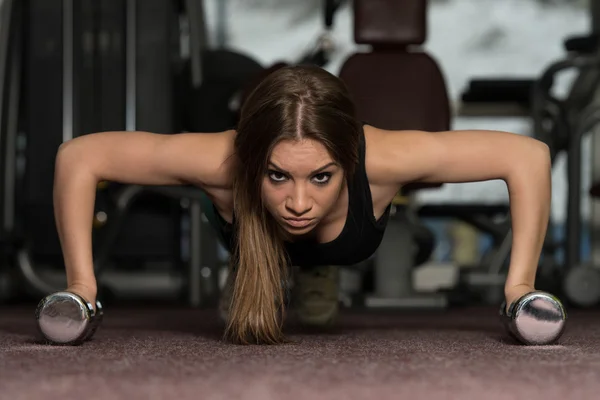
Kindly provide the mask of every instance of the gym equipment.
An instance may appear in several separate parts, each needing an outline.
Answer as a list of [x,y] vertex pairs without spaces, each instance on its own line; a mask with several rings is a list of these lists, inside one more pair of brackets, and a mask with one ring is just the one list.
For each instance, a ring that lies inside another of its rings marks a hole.
[[509,257],[512,244],[512,236],[509,204],[477,204],[467,203],[465,204],[433,205],[422,205],[417,211],[419,217],[430,218],[454,218],[464,222],[481,232],[488,235],[491,239],[491,248],[487,254],[476,267],[462,268],[459,271],[458,281],[454,289],[447,291],[448,298],[457,299],[456,304],[462,303],[462,299],[469,299],[473,301],[478,301],[488,304],[497,304],[502,299],[506,275],[503,270]]
[[575,305],[582,307],[591,307],[600,303],[600,270],[592,265],[575,265],[569,269],[563,281],[563,288],[569,300]]
[[191,65],[187,64],[181,74],[181,89],[186,103],[183,108],[182,117],[184,129],[191,132],[219,132],[234,128],[237,123],[237,119],[240,103],[239,98],[246,85],[257,76],[263,72],[264,68],[256,61],[244,54],[224,49],[204,49],[201,54],[202,83],[197,87],[191,84]]
[[[27,33],[23,49],[25,75],[21,130],[27,135],[26,159],[34,159],[35,163],[28,163],[18,200],[21,234],[14,241],[19,244],[11,251],[27,286],[27,292],[46,295],[55,292],[66,283],[64,270],[47,267],[63,264],[54,224],[51,200],[54,158],[59,144],[73,137],[95,131],[136,129],[168,133],[175,131],[174,81],[179,51],[179,1],[155,0],[150,1],[120,0],[105,2],[59,0],[18,2],[25,12],[15,31]],[[98,186],[94,226],[94,254],[103,262],[94,266],[99,270],[98,290],[108,295],[178,298],[187,293],[189,303],[196,306],[202,304],[207,293],[203,292],[212,265],[216,265],[216,241],[208,235],[200,241],[201,231],[210,227],[203,220],[199,201],[177,190],[121,185]],[[184,211],[190,215],[191,222],[188,270],[180,267],[185,261],[181,242],[185,226],[182,222]],[[42,20],[44,15],[51,19],[47,24]],[[18,79],[10,84],[20,88]],[[144,271],[138,271],[141,265],[149,267]],[[25,118],[33,112],[36,118]],[[46,46],[47,41],[59,45]],[[62,79],[47,79],[57,75]]]
[[[564,243],[556,243],[547,235],[541,257],[547,260],[541,264],[538,276],[545,276],[552,280],[562,280],[562,290],[572,304],[587,307],[600,303],[600,270],[591,265],[581,265],[580,260],[581,141],[584,135],[597,123],[600,116],[597,90],[600,80],[598,50],[600,43],[600,34],[594,33],[588,36],[566,38],[564,45],[568,53],[566,59],[551,64],[538,79],[510,80],[493,79],[472,81],[462,97],[461,115],[512,115],[530,115],[533,121],[534,137],[549,145],[553,165],[559,153],[566,153],[568,158],[568,202],[566,239]],[[579,72],[566,98],[557,98],[552,90],[558,74],[568,69]],[[554,261],[556,253],[560,248],[565,250],[565,267],[560,269]],[[487,271],[489,278],[500,273],[502,265],[494,262]],[[510,247],[507,243],[497,255],[498,260],[507,258]],[[510,226],[504,226],[504,235],[509,239]]]
[[[120,75],[109,76],[100,72],[105,65],[114,73],[111,56],[118,51],[125,53],[124,41],[140,42],[147,45],[132,54],[145,63],[138,64],[144,68],[132,69],[130,65],[122,70],[136,79],[133,98],[141,101],[127,104],[121,113],[125,118],[134,116],[139,129],[169,131],[166,121],[172,118],[167,105],[160,102],[169,93],[147,92],[150,88],[171,92],[163,87],[161,79],[170,81],[172,73],[166,70],[158,71],[168,57],[158,53],[161,38],[160,21],[146,18],[145,10],[150,10],[167,21],[170,14],[166,8],[170,1],[144,2],[145,6],[130,12],[129,19],[141,14],[133,38],[124,37],[123,31],[112,31],[116,43],[109,41],[105,43],[93,34],[96,28],[103,28],[103,20],[95,17],[97,7],[102,7],[102,18],[112,11],[116,14],[125,12],[124,2],[62,1],[27,0],[24,5],[26,11],[24,25],[25,36],[24,51],[25,90],[20,129],[26,134],[26,159],[36,161],[26,163],[23,185],[24,189],[19,195],[19,203],[23,205],[19,214],[23,224],[23,245],[32,261],[41,265],[60,265],[62,256],[54,221],[52,194],[55,155],[61,143],[78,136],[103,130],[123,130],[127,119],[103,121],[103,116],[110,115],[112,119],[119,114],[115,109],[124,98],[125,86],[118,88]],[[114,250],[114,256],[123,259],[167,259],[171,261],[177,258],[179,223],[178,203],[165,203],[163,197],[158,197],[139,204],[129,217],[131,222],[124,231]],[[157,62],[148,59],[147,52],[152,52]],[[98,101],[109,94],[112,101]],[[96,237],[101,236],[103,230],[97,229],[94,233]],[[159,13],[156,9],[156,4],[165,5]],[[108,62],[103,62],[104,55],[108,53]],[[45,47],[48,41],[57,45]],[[160,34],[143,34],[148,31]],[[95,212],[107,212],[98,208]],[[105,107],[101,113],[100,103]],[[170,44],[168,36],[164,41]]]
[[513,303],[507,309],[505,301],[501,306],[500,311],[500,317],[506,331],[514,338],[520,342],[527,345],[546,345],[554,343],[561,337],[565,329],[567,315],[563,305],[558,298],[548,293],[541,291],[534,291],[523,296]]
[[[114,296],[121,298],[133,297],[138,299],[151,294],[152,298],[164,298],[169,299],[185,295],[187,304],[195,307],[208,304],[215,300],[218,287],[218,275],[215,270],[219,267],[219,260],[216,252],[217,236],[204,234],[212,229],[203,215],[211,210],[204,210],[207,203],[206,195],[196,187],[186,186],[160,186],[118,185],[113,190],[112,207],[109,212],[109,219],[103,227],[105,232],[96,245],[94,264],[99,293],[104,292],[105,297]],[[114,248],[127,221],[126,217],[132,206],[143,195],[148,193],[173,199],[186,203],[190,213],[189,258],[186,270],[161,271],[161,270],[138,272],[109,268],[110,259]],[[45,294],[55,292],[64,282],[65,272],[39,268],[34,264],[26,248],[20,248],[17,254],[18,265],[29,286],[37,292]],[[194,246],[190,243],[201,243]]]
[[241,91],[236,94],[236,100],[235,105],[237,108],[236,121],[239,120],[239,115],[243,104],[248,96],[257,85],[270,74],[285,66],[292,65],[314,65],[323,67],[329,63],[331,55],[335,50],[335,46],[332,37],[332,30],[335,14],[338,10],[345,2],[345,0],[323,0],[324,11],[323,15],[324,19],[324,31],[319,37],[316,44],[311,47],[309,51],[304,54],[297,60],[291,63],[281,61],[276,62],[260,71],[249,77]]
[[237,122],[241,102],[240,98],[245,85],[263,71],[264,67],[250,56],[239,51],[233,51],[226,47],[226,17],[225,12],[226,0],[219,2],[217,17],[217,28],[218,44],[217,48],[210,48],[207,38],[204,6],[202,0],[186,0],[183,5],[187,19],[189,42],[189,60],[185,61],[183,67],[177,76],[177,85],[180,99],[178,100],[181,110],[182,130],[193,132],[218,132],[234,128]]
[[495,103],[507,103],[505,102],[517,103],[526,106],[530,103],[531,91],[533,80],[525,79],[506,80],[492,79],[477,79],[471,81],[467,91],[462,96],[462,101],[467,103],[474,102],[480,103],[484,102]]
[[[354,36],[356,44],[367,44],[373,48],[370,52],[353,54],[343,63],[339,75],[351,92],[356,104],[359,119],[385,129],[419,129],[433,131],[449,130],[450,121],[450,109],[443,77],[435,61],[419,47],[425,41],[426,21],[426,3],[421,1],[391,2],[380,0],[355,0],[353,4],[354,18]],[[412,230],[412,222],[416,216],[407,196],[415,188],[408,185],[394,201],[384,237],[374,258],[374,294],[365,296],[362,301],[366,307],[417,308],[445,308],[448,300],[441,294],[425,294],[415,293],[412,281],[416,253],[411,251],[416,238]],[[402,103],[402,97],[397,95],[402,92],[410,102]],[[430,189],[440,185],[424,185]],[[421,263],[426,254],[418,258]],[[402,30],[396,29],[399,25],[403,26]]]
[[[467,291],[478,296],[486,297],[488,302],[495,302],[493,297],[503,296],[503,288],[506,277],[504,270],[510,253],[512,237],[508,204],[503,206],[485,205],[477,206],[478,212],[467,209],[458,212],[463,214],[462,218],[469,218],[469,213],[480,214],[479,221],[471,219],[470,223],[485,233],[491,235],[494,249],[489,258],[482,263],[486,267],[461,273],[460,281],[464,281],[465,287],[457,286],[457,291],[463,292]],[[531,116],[533,112],[534,93],[537,79],[512,79],[490,78],[472,80],[463,94],[458,112],[462,116],[489,116],[502,117]],[[554,261],[560,245],[552,240],[550,228],[543,247],[536,287],[558,289],[556,283],[560,274]],[[563,141],[557,133],[565,132],[563,116],[552,107],[548,107],[544,118],[551,117],[553,121],[551,125],[553,132],[553,140]],[[551,144],[550,148],[563,147],[564,144]]]
[[[193,27],[204,27],[204,12],[201,4],[192,0],[186,0],[185,5],[189,19],[190,53],[190,61],[186,62],[178,78],[178,83],[182,106],[182,129],[192,132],[216,132],[234,128],[238,121],[242,105],[251,91],[269,74],[287,64],[283,62],[277,62],[266,68],[247,55],[237,51],[232,51],[226,48],[225,31],[226,19],[224,15],[226,0],[220,1],[217,12],[217,27],[218,47],[214,49],[208,47],[204,30]],[[294,64],[308,64],[323,66],[327,64],[334,49],[331,33],[335,13],[344,2],[343,0],[323,0],[325,30],[311,49]]]
[[96,308],[94,309],[93,305],[80,296],[74,293],[66,291],[61,291],[47,296],[40,301],[35,312],[35,316],[37,323],[38,331],[47,342],[51,344],[62,345],[79,345],[91,339],[102,322],[104,311],[101,303],[96,299]]
[[[106,234],[99,246],[94,263],[94,268],[98,280],[115,282],[111,287],[131,291],[126,282],[140,279],[127,273],[116,275],[117,271],[111,271],[106,268],[112,250],[126,221],[126,217],[130,209],[139,197],[147,193],[158,195],[188,203],[190,227],[189,238],[189,258],[187,271],[182,274],[171,273],[167,274],[157,274],[149,273],[146,279],[147,284],[154,282],[153,289],[155,295],[161,293],[187,293],[187,303],[192,306],[199,306],[215,299],[218,283],[218,275],[215,271],[219,265],[216,249],[218,244],[216,235],[205,233],[212,230],[205,215],[211,212],[207,206],[210,202],[203,191],[193,186],[159,186],[119,185],[114,195],[114,201],[115,207],[112,211],[112,220],[106,227]],[[138,286],[145,287],[138,282]]]
[[440,295],[421,294],[414,291],[412,274],[415,268],[421,265],[429,259],[434,250],[435,238],[431,231],[413,219],[409,218],[411,212],[403,205],[394,204],[390,213],[390,217],[386,231],[374,259],[374,294],[363,299],[364,305],[371,308],[433,308],[446,306],[445,299]]
[[531,94],[535,79],[491,79],[475,79],[470,81],[468,86],[461,96],[461,102],[458,111],[459,116],[484,116],[488,117],[493,116],[529,116],[531,113]]
[[[532,114],[535,137],[549,145],[553,161],[559,153],[565,152],[567,156],[568,190],[566,228],[564,249],[565,253],[565,266],[561,271],[563,278],[563,289],[567,298],[572,304],[587,307],[598,304],[600,300],[600,284],[596,284],[600,279],[600,273],[597,266],[582,265],[580,249],[581,239],[581,148],[584,135],[591,132],[600,121],[600,109],[598,88],[600,88],[600,57],[597,52],[600,42],[600,35],[596,33],[589,36],[569,38],[564,42],[568,52],[565,58],[549,65],[534,85],[532,95]],[[578,74],[567,95],[564,99],[556,97],[552,90],[557,75],[567,70],[575,70]]]
[[322,67],[328,64],[332,54],[335,50],[335,44],[332,35],[332,30],[335,14],[341,5],[342,6],[346,1],[344,0],[324,0],[323,3],[324,11],[323,15],[324,19],[324,29],[318,38],[316,43],[313,48],[303,55],[297,63],[303,65],[308,64],[317,65]]
[[[168,133],[174,133],[176,125],[174,76],[177,68],[179,10],[176,3],[170,0],[153,0],[147,1],[118,0],[109,2],[96,2],[94,11],[98,32],[107,32],[120,40],[104,44],[101,33],[93,37],[98,43],[98,51],[92,60],[96,82],[96,101],[103,105],[98,110],[98,127],[92,131],[130,131],[135,130]],[[162,264],[164,269],[178,269],[181,263],[180,243],[182,210],[177,200],[147,193],[129,211],[119,237],[111,251],[111,258],[115,265],[137,266],[144,269],[148,266]],[[99,187],[96,194],[95,216],[106,216],[107,223],[112,217],[111,210],[110,191]],[[102,224],[96,224],[94,235],[95,251],[107,231]]]
[[[342,65],[339,76],[346,83],[356,102],[359,118],[384,129],[412,129],[436,132],[450,130],[450,104],[443,76],[436,62],[418,46],[424,43],[426,36],[426,2],[418,1],[392,2],[381,0],[355,0],[353,6],[355,19],[354,34],[356,43],[370,45],[372,50],[365,53],[352,54]],[[395,214],[391,216],[383,239],[375,258],[375,286],[373,295],[364,299],[366,307],[443,308],[449,305],[449,297],[444,293],[421,294],[415,292],[412,282],[412,274],[415,267],[426,260],[432,253],[431,234],[428,239],[416,233],[422,230],[417,222],[420,217],[457,218],[493,235],[498,255],[494,254],[493,264],[502,265],[510,249],[510,239],[504,226],[507,222],[496,222],[498,215],[508,215],[508,205],[490,206],[474,204],[458,205],[433,205],[417,206],[410,201],[412,194],[419,190],[439,188],[441,184],[410,184],[404,187],[393,203]],[[466,278],[477,282],[481,285],[499,287],[498,296],[502,295],[503,276],[496,275],[486,280],[474,275]],[[416,255],[410,251],[415,241],[420,251]]]
[[[74,105],[78,105],[88,111],[89,107],[82,105],[94,96],[75,97],[79,92],[75,85],[75,72],[81,74],[81,68],[73,69],[74,64],[82,58],[81,51],[76,54],[73,44],[75,11],[73,1],[64,2],[60,1],[29,0],[24,2],[24,18],[23,69],[24,75],[23,108],[21,112],[24,117],[20,129],[26,133],[27,145],[25,152],[26,160],[36,160],[27,163],[23,183],[23,189],[19,194],[19,203],[24,206],[19,219],[28,233],[28,240],[35,255],[59,255],[59,242],[54,225],[51,200],[54,158],[60,144],[79,133],[81,119],[74,115]],[[83,12],[79,8],[81,21],[78,30],[90,20],[83,18]],[[47,42],[57,43],[46,51],[40,51]],[[88,6],[88,2],[77,2],[78,7]]]
[[23,4],[12,0],[0,2],[0,302],[9,301],[22,296],[22,286],[19,281],[19,275],[13,261],[14,250],[18,243],[18,222],[15,217],[18,205],[15,196],[18,185],[17,177],[19,164],[18,153],[19,136],[17,127],[19,116],[19,107],[22,76],[21,60]]
[[14,231],[15,173],[16,162],[15,158],[16,134],[16,126],[18,97],[20,78],[19,60],[18,55],[20,51],[21,37],[19,30],[14,27],[19,25],[17,21],[21,17],[20,6],[14,7],[12,0],[0,3],[0,145],[0,189],[0,242],[8,239],[9,232]]
[[239,121],[242,108],[244,103],[248,97],[252,92],[267,76],[281,68],[288,66],[288,64],[283,62],[278,62],[265,69],[258,74],[252,79],[246,83],[240,95],[237,117]]

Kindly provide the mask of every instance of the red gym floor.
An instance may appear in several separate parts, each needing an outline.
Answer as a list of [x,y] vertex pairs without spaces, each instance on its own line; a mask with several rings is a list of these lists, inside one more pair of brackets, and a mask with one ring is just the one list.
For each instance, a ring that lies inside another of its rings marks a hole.
[[0,397],[8,399],[242,399],[462,399],[597,399],[600,389],[600,311],[570,311],[567,329],[559,345],[531,347],[518,345],[504,337],[494,309],[467,309],[433,313],[345,313],[334,332],[310,332],[289,324],[288,333],[297,343],[280,346],[235,346],[220,341],[221,327],[213,312],[164,308],[107,308],[104,321],[94,340],[79,347],[59,347],[37,344],[34,340],[35,327],[32,307],[0,307]]

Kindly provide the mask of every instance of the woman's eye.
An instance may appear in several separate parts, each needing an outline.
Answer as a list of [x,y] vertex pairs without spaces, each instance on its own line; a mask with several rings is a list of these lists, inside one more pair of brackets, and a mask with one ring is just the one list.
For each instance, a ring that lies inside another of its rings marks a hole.
[[286,179],[285,175],[279,172],[275,171],[269,171],[269,173],[268,175],[271,180],[275,182],[282,182]]
[[315,175],[313,179],[314,179],[316,183],[320,184],[324,184],[328,183],[331,177],[331,173],[322,173]]

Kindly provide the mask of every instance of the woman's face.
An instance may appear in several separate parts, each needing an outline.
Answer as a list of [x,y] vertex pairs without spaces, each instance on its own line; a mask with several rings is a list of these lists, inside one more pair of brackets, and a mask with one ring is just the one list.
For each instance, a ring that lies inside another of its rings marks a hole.
[[302,235],[306,234],[316,227],[328,214],[340,196],[344,182],[344,171],[332,158],[324,146],[319,142],[307,138],[300,141],[285,140],[279,143],[274,148],[270,158],[266,174],[263,179],[262,196],[266,207],[280,225],[289,233],[293,235]]

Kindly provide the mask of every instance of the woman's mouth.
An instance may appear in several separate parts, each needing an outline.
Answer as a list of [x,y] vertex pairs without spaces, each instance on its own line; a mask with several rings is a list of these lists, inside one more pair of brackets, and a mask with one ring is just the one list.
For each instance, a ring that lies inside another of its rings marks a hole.
[[304,228],[308,226],[312,223],[313,219],[303,218],[284,218],[285,222],[290,226],[296,228]]

